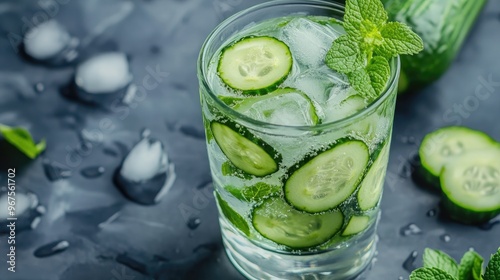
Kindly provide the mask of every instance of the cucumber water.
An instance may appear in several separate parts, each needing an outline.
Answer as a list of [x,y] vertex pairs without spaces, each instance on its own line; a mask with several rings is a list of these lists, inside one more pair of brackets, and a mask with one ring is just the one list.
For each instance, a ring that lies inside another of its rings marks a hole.
[[226,39],[210,59],[206,74],[211,93],[202,88],[202,107],[206,125],[208,153],[218,204],[222,212],[223,235],[229,242],[238,236],[273,251],[300,254],[340,248],[365,250],[362,254],[372,251],[360,247],[374,237],[374,229],[379,211],[379,204],[389,152],[390,135],[394,111],[395,93],[372,104],[351,87],[346,76],[332,70],[325,65],[324,58],[333,41],[346,32],[338,21],[320,16],[293,15],[251,24]]

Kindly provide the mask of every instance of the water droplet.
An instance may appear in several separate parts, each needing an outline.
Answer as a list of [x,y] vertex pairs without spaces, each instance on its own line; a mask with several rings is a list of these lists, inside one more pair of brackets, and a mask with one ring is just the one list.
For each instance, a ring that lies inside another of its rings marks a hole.
[[135,258],[129,256],[125,253],[126,254],[121,254],[116,257],[116,261],[119,263],[124,265],[132,269],[141,273],[146,274],[148,273],[148,269],[146,264],[140,261]]
[[493,220],[485,223],[478,226],[481,230],[488,231],[495,227],[496,225],[500,225],[500,219],[498,220]]
[[444,234],[440,236],[440,239],[445,242],[447,243],[451,241],[451,236],[447,234]]
[[125,157],[122,164],[115,173],[114,181],[121,191],[130,199],[138,203],[148,205],[157,203],[169,190],[172,186],[176,177],[174,166],[169,160],[163,144],[159,141],[146,137],[137,143]]
[[405,270],[411,273],[412,271],[416,269],[416,267],[414,263],[416,260],[418,256],[418,252],[416,251],[412,251],[405,261],[403,263],[403,265],[402,265]]
[[413,172],[413,167],[407,162],[400,166],[399,171],[398,173],[401,178],[410,178]]
[[406,136],[401,136],[400,138],[400,142],[404,144],[408,144],[408,137]]
[[188,220],[187,225],[190,229],[194,230],[195,229],[201,224],[201,219],[194,217],[193,217]]
[[105,168],[101,166],[91,166],[93,167],[88,167],[81,170],[81,172],[80,172],[83,177],[90,178],[97,178],[104,174],[105,170]]
[[152,54],[156,54],[160,53],[160,49],[161,50],[159,46],[155,45],[153,45],[150,47],[150,51]]
[[193,126],[187,125],[182,125],[179,127],[179,131],[183,134],[190,137],[197,139],[203,140],[205,139],[205,135],[204,131],[197,128]]
[[43,83],[39,82],[35,84],[34,88],[36,92],[40,93],[44,91],[45,89],[45,87]]
[[104,147],[103,149],[103,153],[110,156],[114,157],[118,157],[119,155],[117,151],[113,150],[113,149],[108,147]]
[[426,216],[429,217],[435,217],[437,214],[437,209],[433,208],[435,209],[429,209],[431,210],[427,211]]
[[60,241],[55,241],[42,246],[38,248],[34,251],[34,256],[39,258],[51,256],[62,252],[69,248],[69,242],[65,240],[58,240]]
[[416,224],[412,223],[409,224],[405,226],[400,229],[400,233],[402,236],[417,235],[422,233],[422,231]]
[[404,277],[403,276],[399,276],[398,279],[399,280],[404,280]]
[[68,178],[72,176],[72,174],[71,170],[56,162],[52,162],[48,159],[44,159],[43,162],[44,172],[49,181],[55,181]]
[[37,227],[40,221],[40,216],[45,214],[44,207],[39,204],[38,196],[34,193],[24,191],[20,189],[17,189],[16,196],[16,208],[14,212],[8,211],[7,189],[0,192],[0,209],[5,209],[4,211],[0,210],[0,234],[9,232],[10,230],[8,226],[10,222],[6,219],[12,217],[16,217],[16,231],[18,232],[29,229],[33,229]]

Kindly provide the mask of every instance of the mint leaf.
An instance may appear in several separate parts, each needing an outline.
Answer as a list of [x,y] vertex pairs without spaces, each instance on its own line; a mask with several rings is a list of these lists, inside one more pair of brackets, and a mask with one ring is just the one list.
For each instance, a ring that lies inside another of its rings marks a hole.
[[234,195],[237,199],[248,202],[259,202],[272,195],[277,193],[281,190],[280,186],[272,186],[263,182],[259,182],[254,185],[250,186],[246,186],[242,188],[237,188],[233,186],[227,186],[224,188]]
[[376,98],[378,94],[375,91],[372,85],[370,75],[369,75],[367,70],[363,68],[348,74],[347,74],[350,85],[362,96],[372,99]]
[[233,225],[234,226],[246,235],[249,236],[250,234],[250,230],[248,225],[244,218],[238,213],[229,206],[229,204],[220,197],[219,193],[216,192],[216,198],[218,202],[218,204],[221,210],[224,215]]
[[441,251],[432,249],[426,248],[423,255],[423,263],[424,267],[431,267],[440,269],[446,272],[452,276],[458,279],[459,274],[459,270],[456,261],[447,254]]
[[210,142],[213,138],[213,134],[211,130],[210,123],[210,121],[203,116],[203,120],[205,131],[206,138],[207,142]]
[[253,178],[253,176],[236,167],[236,166],[229,161],[227,161],[223,163],[221,167],[221,172],[223,176],[234,176],[241,179],[245,179],[248,180]]
[[371,22],[378,27],[382,27],[388,19],[387,13],[384,9],[383,5],[380,0],[347,0],[346,5],[344,18],[344,28],[348,34],[353,36],[354,38],[361,39],[362,35],[360,30],[360,26],[364,19]]
[[381,93],[386,87],[387,83],[390,78],[390,67],[387,59],[381,56],[377,56],[372,59],[370,63],[367,67],[367,71],[370,78],[371,84],[376,93]]
[[484,276],[484,280],[496,280],[500,279],[500,247],[497,252],[493,255],[491,257],[486,269]]
[[31,159],[36,158],[39,154],[45,150],[46,144],[45,140],[41,140],[38,144],[34,142],[33,138],[30,134],[26,129],[20,127],[16,127],[12,128],[11,127],[0,124],[0,133],[4,136],[5,140],[14,146]]
[[341,73],[347,74],[365,66],[365,59],[363,56],[359,46],[356,41],[351,38],[347,35],[344,35],[333,41],[332,46],[326,55],[325,61],[328,67]]
[[483,258],[479,254],[472,250],[470,250],[464,254],[461,260],[459,268],[459,280],[481,280],[482,268]]
[[383,42],[375,49],[377,53],[379,53],[387,57],[391,57],[396,56],[400,54],[415,54],[423,50],[423,40],[406,25],[402,23],[396,22],[390,22],[383,26],[380,32],[383,38]]
[[438,268],[432,267],[423,267],[425,268],[420,268],[412,272],[410,276],[410,280],[457,280],[453,276],[446,272]]

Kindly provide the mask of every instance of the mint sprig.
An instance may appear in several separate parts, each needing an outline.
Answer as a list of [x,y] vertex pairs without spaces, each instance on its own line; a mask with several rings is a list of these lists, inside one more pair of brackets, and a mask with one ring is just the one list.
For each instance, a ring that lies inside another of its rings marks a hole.
[[463,255],[459,265],[457,264],[455,260],[445,253],[439,250],[425,249],[423,259],[424,267],[417,269],[411,273],[410,280],[433,280],[437,279],[444,280],[496,280],[500,279],[500,247],[495,254],[491,256],[490,260],[486,268],[484,275],[482,275],[482,270],[483,258],[477,253],[471,249]]
[[345,10],[343,26],[347,34],[340,37],[334,41],[325,58],[326,64],[335,71],[346,74],[352,87],[360,94],[371,100],[376,99],[385,88],[390,77],[390,69],[388,60],[393,57],[404,54],[415,54],[424,49],[422,39],[407,26],[398,22],[388,22],[388,16],[380,0],[347,0]]
[[46,142],[42,139],[39,143],[35,143],[30,133],[25,129],[21,127],[11,127],[1,124],[0,125],[0,133],[6,141],[10,143],[24,154],[31,159],[36,158],[39,154],[45,150],[46,146]]
[[255,184],[250,186],[245,186],[242,188],[237,188],[233,186],[226,186],[225,189],[229,191],[233,196],[240,200],[248,202],[260,202],[269,197],[277,193],[281,190],[280,186],[275,186],[267,184],[262,182],[259,182]]

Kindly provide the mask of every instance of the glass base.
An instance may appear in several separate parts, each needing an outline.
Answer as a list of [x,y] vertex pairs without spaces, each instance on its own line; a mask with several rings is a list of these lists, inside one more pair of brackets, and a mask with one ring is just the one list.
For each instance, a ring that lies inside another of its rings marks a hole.
[[353,280],[363,272],[370,264],[376,249],[376,234],[375,236],[376,222],[365,233],[355,237],[343,246],[328,251],[324,251],[313,254],[310,253],[302,255],[281,253],[272,251],[259,247],[237,232],[230,223],[226,221],[224,217],[220,217],[223,241],[229,258],[233,264],[243,275],[249,279],[284,279],[288,280],[299,279],[303,280],[308,279],[320,279]]

